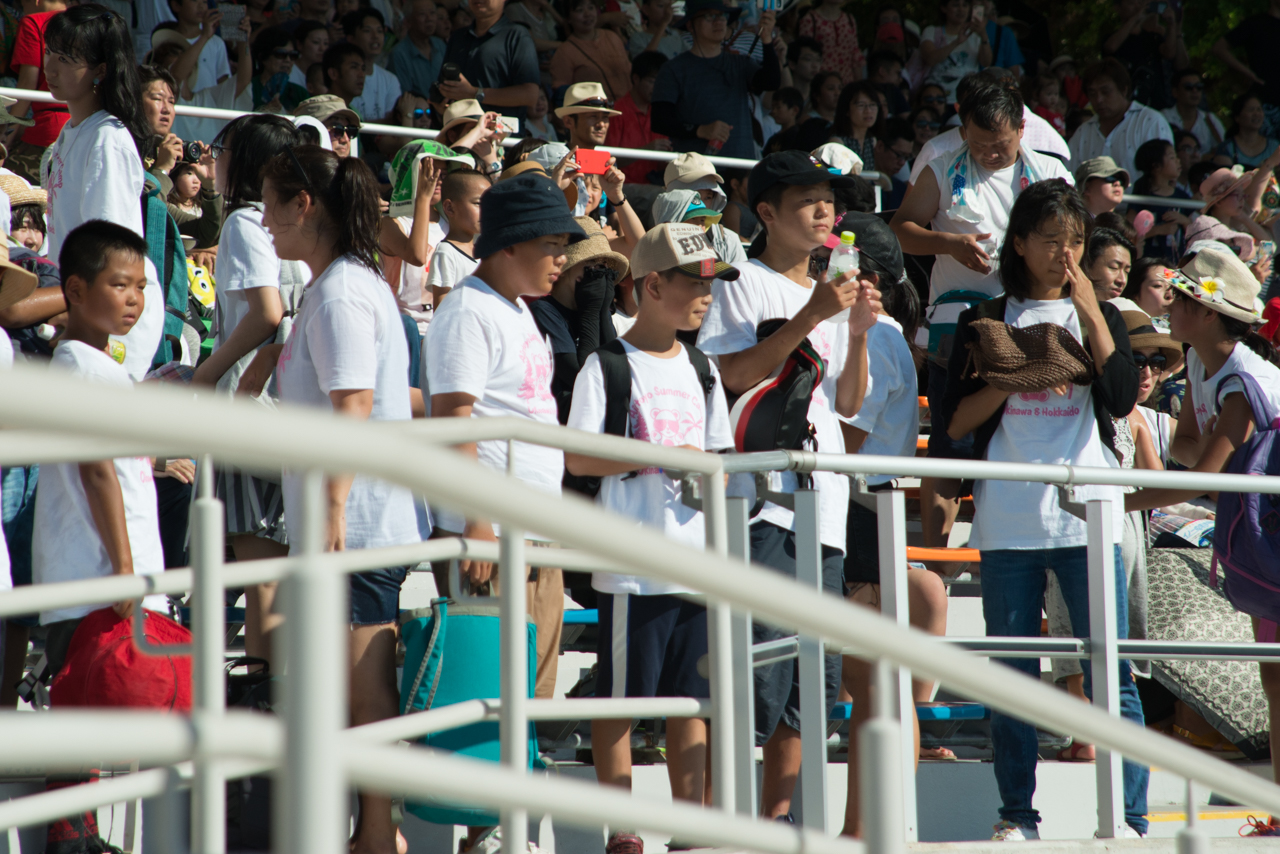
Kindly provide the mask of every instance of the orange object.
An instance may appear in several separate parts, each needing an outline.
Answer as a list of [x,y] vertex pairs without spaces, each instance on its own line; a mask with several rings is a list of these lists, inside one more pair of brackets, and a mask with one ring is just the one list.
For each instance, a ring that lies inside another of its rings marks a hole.
[[927,397],[923,396],[918,396],[918,407],[924,409],[928,408],[928,404]]
[[964,548],[932,548],[907,546],[907,561],[923,561],[968,562],[975,563],[980,562],[980,553],[978,549]]

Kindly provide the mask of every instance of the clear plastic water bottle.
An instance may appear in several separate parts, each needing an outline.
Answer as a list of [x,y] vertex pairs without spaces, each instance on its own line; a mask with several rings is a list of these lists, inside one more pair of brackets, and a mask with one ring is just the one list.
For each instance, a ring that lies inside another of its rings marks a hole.
[[[836,248],[832,250],[828,267],[828,279],[834,279],[848,272],[857,273],[860,269],[860,254],[855,245],[856,235],[852,232],[845,231],[841,233],[840,242]],[[839,324],[847,322],[851,310],[847,308],[827,319],[830,323]]]

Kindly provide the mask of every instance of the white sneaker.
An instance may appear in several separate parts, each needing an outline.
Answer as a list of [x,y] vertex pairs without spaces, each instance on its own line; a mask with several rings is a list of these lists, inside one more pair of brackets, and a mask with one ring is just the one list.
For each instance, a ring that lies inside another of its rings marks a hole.
[[994,832],[991,841],[1018,842],[1034,840],[1039,840],[1038,829],[1031,827],[1020,826],[1003,819],[994,826]]
[[1124,838],[1129,839],[1138,839],[1145,838],[1146,834],[1141,833],[1127,824],[1124,829]]

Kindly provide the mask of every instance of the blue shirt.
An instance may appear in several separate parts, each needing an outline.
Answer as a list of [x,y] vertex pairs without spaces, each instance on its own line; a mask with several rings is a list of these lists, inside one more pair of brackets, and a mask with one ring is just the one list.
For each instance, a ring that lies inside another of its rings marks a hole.
[[993,21],[988,21],[986,26],[988,39],[992,47],[993,53],[993,66],[1009,69],[1024,64],[1025,60],[1015,35],[1009,27],[999,25]]
[[429,94],[431,86],[436,83],[443,63],[447,47],[444,41],[433,35],[430,39],[431,58],[426,58],[407,36],[392,49],[386,68],[398,78],[402,91],[416,94],[425,98]]

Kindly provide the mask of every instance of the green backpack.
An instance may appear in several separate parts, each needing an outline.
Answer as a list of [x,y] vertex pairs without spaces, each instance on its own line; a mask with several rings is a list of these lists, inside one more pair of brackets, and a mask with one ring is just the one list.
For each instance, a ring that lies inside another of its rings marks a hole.
[[181,355],[181,341],[183,326],[188,323],[189,282],[185,251],[177,223],[169,213],[157,181],[148,173],[141,201],[145,236],[148,246],[148,256],[154,265],[164,294],[165,310],[163,334],[152,364],[153,368],[178,359]]

